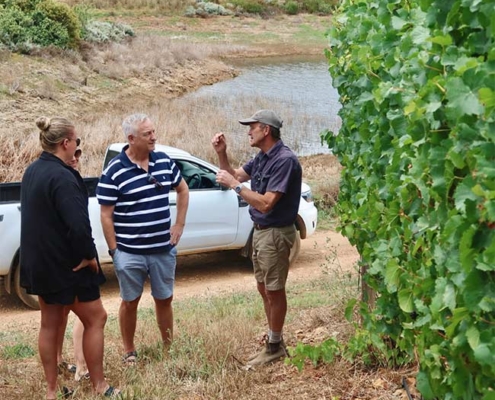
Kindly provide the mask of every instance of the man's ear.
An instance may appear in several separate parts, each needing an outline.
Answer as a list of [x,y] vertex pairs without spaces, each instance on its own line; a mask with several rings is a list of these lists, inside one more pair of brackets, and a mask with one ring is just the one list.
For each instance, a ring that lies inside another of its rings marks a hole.
[[[265,125],[265,127],[263,129],[265,130],[264,135],[265,137],[270,135],[271,133],[270,134],[270,129],[269,125]],[[266,131],[265,129],[266,127]]]

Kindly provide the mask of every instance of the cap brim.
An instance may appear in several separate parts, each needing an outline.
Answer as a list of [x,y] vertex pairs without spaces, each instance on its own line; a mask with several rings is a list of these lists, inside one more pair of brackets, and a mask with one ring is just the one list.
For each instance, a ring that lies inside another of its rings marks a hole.
[[239,120],[238,122],[243,125],[249,125],[253,123],[260,122],[251,118],[249,118],[247,119]]

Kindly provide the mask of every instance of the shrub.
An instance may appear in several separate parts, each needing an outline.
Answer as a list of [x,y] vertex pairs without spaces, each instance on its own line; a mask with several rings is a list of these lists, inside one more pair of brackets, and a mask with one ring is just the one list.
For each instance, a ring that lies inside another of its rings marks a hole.
[[301,7],[305,12],[313,14],[330,14],[337,2],[336,0],[302,0],[302,5]]
[[118,42],[123,40],[127,36],[134,36],[133,28],[125,24],[115,23],[100,21],[91,21],[86,24],[84,28],[85,34],[84,39],[90,42],[95,42],[99,43],[108,42]]
[[296,15],[299,11],[299,6],[297,2],[293,1],[290,1],[286,3],[284,7],[287,14],[292,15]]
[[94,19],[92,11],[92,9],[88,6],[84,4],[76,4],[72,9],[80,23],[81,27],[81,36],[83,39],[86,35],[86,26]]
[[217,4],[207,1],[197,1],[196,8],[192,6],[188,7],[185,12],[185,16],[191,17],[198,16],[202,16],[202,17],[214,15],[218,15],[222,16],[234,14],[232,12],[221,5]]
[[243,10],[248,13],[255,14],[262,14],[265,10],[264,4],[259,1],[255,0],[232,0],[232,4],[239,7]]
[[28,34],[35,44],[38,44],[42,46],[47,46],[52,45],[63,48],[68,47],[75,47],[76,42],[72,40],[67,28],[61,23],[52,19],[40,10],[36,10],[32,15],[32,25]]
[[[169,15],[172,13],[179,13],[183,12],[190,6],[194,6],[197,1],[195,0],[85,0],[84,4],[100,10],[105,10],[105,12],[114,12],[117,10],[139,10],[139,13]],[[64,0],[64,2],[72,6],[76,6],[83,2],[80,0]]]
[[210,15],[228,15],[233,14],[227,10],[222,6],[221,5],[210,2],[203,2],[198,4],[204,4],[204,11]]
[[25,12],[30,12],[34,11],[34,10],[38,4],[44,1],[45,0],[0,0],[0,5],[2,5],[6,8],[16,7],[22,11]]
[[18,7],[10,7],[5,9],[3,5],[0,5],[0,43],[13,50],[18,44],[29,42],[31,41],[29,34],[29,28],[33,23],[31,18]]
[[320,10],[319,9],[320,0],[303,0],[303,8],[306,12],[311,13],[316,13]]
[[0,43],[11,49],[18,49],[28,47],[32,45],[46,46],[53,45],[65,48],[75,48],[79,42],[81,26],[76,15],[67,5],[50,0],[3,0],[2,9],[0,15]]
[[[46,23],[52,22],[54,25],[58,25],[57,30],[66,31],[68,38],[67,46],[72,48],[76,47],[79,42],[80,38],[81,25],[74,11],[66,4],[56,2],[53,0],[47,0],[39,2],[34,12],[38,12],[43,16]],[[39,43],[44,45],[55,44],[49,42],[45,44]],[[64,44],[60,43],[59,47],[64,47]],[[51,29],[48,26],[47,29]]]

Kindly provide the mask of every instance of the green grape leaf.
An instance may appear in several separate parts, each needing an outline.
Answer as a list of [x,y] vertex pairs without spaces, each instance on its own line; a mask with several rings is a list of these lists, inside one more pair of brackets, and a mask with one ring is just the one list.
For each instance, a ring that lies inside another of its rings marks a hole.
[[483,107],[479,101],[477,95],[465,84],[461,78],[451,78],[446,85],[446,95],[449,102],[446,108],[452,109],[459,117],[465,115],[481,115],[484,111]]
[[480,334],[478,330],[475,326],[470,326],[466,332],[466,336],[469,344],[472,349],[474,350],[479,346],[480,342]]
[[434,399],[435,395],[430,384],[428,376],[426,372],[422,371],[420,371],[417,375],[416,379],[417,387],[420,392],[424,398],[426,400]]
[[399,305],[402,310],[407,313],[410,313],[414,311],[413,302],[413,294],[411,290],[409,289],[403,289],[398,292],[398,297]]

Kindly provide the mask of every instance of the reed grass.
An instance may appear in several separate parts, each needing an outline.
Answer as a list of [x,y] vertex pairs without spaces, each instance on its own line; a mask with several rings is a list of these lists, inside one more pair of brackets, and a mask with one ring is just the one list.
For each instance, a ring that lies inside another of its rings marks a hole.
[[103,76],[118,80],[123,80],[134,77],[151,77],[157,80],[170,74],[171,70],[184,65],[188,62],[242,51],[242,46],[220,46],[214,43],[204,43],[200,45],[153,34],[146,33],[126,43],[113,43],[97,46],[91,46],[84,53],[83,57],[87,60],[86,65],[89,69]]
[[[217,157],[211,145],[211,139],[216,132],[225,132],[227,139],[228,149],[232,164],[236,167],[241,165],[259,150],[250,147],[247,135],[247,128],[238,123],[238,119],[251,115],[258,109],[265,108],[277,109],[287,123],[287,128],[282,128],[282,139],[296,152],[300,149],[301,133],[289,129],[294,120],[293,111],[289,105],[276,104],[268,98],[258,96],[252,97],[239,97],[236,106],[237,114],[227,114],[216,98],[186,97],[178,99],[163,99],[157,104],[151,106],[139,105],[135,108],[96,116],[90,121],[76,123],[77,134],[82,140],[83,154],[81,160],[81,171],[83,176],[99,176],[102,171],[102,165],[107,146],[112,143],[126,141],[120,126],[123,119],[128,113],[140,111],[147,113],[154,122],[157,129],[158,143],[178,147],[212,163],[217,165]],[[7,166],[0,177],[5,181],[15,181],[20,179],[26,166],[36,158],[40,152],[38,135],[34,127],[32,133],[13,141],[5,135],[3,142],[7,149],[0,154],[0,165]],[[338,190],[339,167],[335,157],[330,157],[332,165],[328,166],[320,162],[307,171],[307,177],[312,176],[321,183],[321,190],[328,190],[328,184],[333,186],[331,194]],[[324,176],[330,179],[321,181]]]

